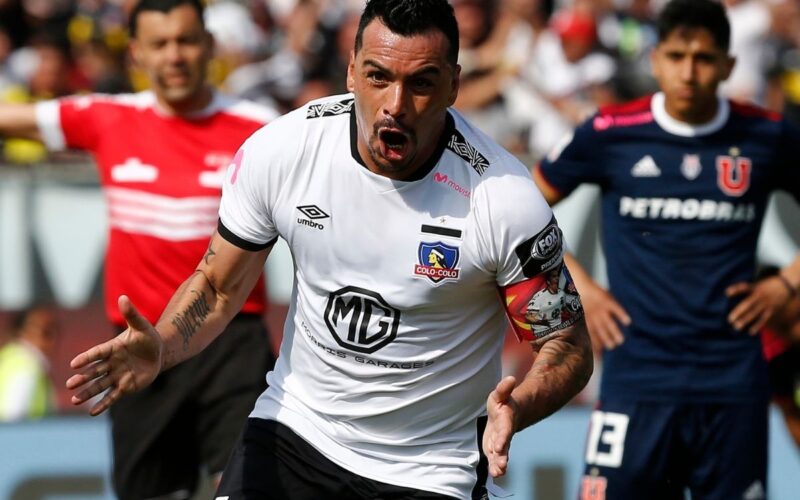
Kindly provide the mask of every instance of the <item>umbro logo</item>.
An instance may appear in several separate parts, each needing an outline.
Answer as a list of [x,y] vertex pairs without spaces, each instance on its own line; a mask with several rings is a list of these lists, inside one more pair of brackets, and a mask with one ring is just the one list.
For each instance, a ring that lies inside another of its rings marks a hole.
[[315,205],[303,205],[296,208],[301,211],[305,216],[313,220],[318,219],[328,218],[330,216],[321,209]]
[[321,230],[325,228],[323,224],[314,221],[321,219],[325,219],[331,216],[315,205],[303,205],[296,207],[306,218],[298,217],[297,222],[298,224]]
[[651,155],[645,155],[631,168],[631,175],[634,177],[660,177],[661,172]]

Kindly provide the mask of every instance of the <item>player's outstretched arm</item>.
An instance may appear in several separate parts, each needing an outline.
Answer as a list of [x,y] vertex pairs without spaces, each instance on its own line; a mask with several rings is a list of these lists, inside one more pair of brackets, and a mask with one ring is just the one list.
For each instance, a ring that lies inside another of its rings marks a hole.
[[483,439],[483,449],[489,461],[489,472],[494,478],[504,475],[507,469],[509,447],[513,434],[543,419],[558,410],[582,390],[592,374],[593,360],[591,345],[584,320],[580,321],[550,337],[539,346],[532,342],[535,358],[532,367],[517,387],[514,377],[504,377],[490,394],[487,400],[488,419]]
[[742,282],[731,285],[726,290],[726,296],[731,297],[740,297],[743,299],[729,312],[728,322],[738,330],[746,330],[752,335],[758,334],[762,328],[775,314],[780,309],[799,293],[800,287],[800,254],[798,254],[792,263],[780,270],[778,274],[758,281],[754,283]]
[[128,324],[128,328],[114,339],[96,346],[77,356],[71,361],[71,367],[79,372],[67,381],[67,388],[75,392],[72,398],[73,404],[80,404],[107,390],[106,395],[89,411],[93,416],[102,413],[123,395],[143,388],[152,382],[159,373],[198,353],[212,341],[239,310],[258,279],[270,248],[255,253],[241,249],[215,233],[212,237],[208,250],[195,271],[175,293],[154,327],[137,312],[127,297],[120,297],[120,310]]
[[91,408],[90,412],[93,416],[103,412],[123,394],[136,391],[150,384],[157,376],[161,368],[164,343],[156,330],[136,309],[128,297],[123,295],[118,298],[118,308],[129,326],[124,332],[112,339],[76,356],[70,363],[70,367],[80,371],[66,381],[67,388],[76,392],[71,399],[72,404],[80,404],[109,389],[105,396]]
[[35,108],[34,104],[0,104],[0,136],[30,139],[35,140],[41,140],[41,136],[38,127]]

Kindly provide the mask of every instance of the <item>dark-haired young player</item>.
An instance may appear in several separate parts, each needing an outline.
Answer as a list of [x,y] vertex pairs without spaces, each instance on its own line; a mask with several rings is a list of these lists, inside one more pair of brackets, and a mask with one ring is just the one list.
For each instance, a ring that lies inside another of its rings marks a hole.
[[734,61],[728,54],[729,26],[723,6],[710,0],[675,0],[666,5],[658,18],[659,42],[652,54],[652,69],[662,91],[638,101],[604,109],[576,129],[573,138],[559,151],[555,151],[534,170],[535,179],[548,201],[556,203],[583,182],[598,184],[602,191],[602,231],[611,293],[600,288],[583,270],[569,262],[585,304],[590,332],[606,349],[599,407],[593,414],[586,449],[586,468],[581,487],[582,499],[682,498],[687,487],[697,499],[764,498],[766,488],[768,379],[757,331],[800,287],[800,257],[780,271],[779,276],[753,283],[756,244],[769,192],[780,188],[800,197],[800,132],[778,116],[717,97],[717,86],[730,75]]
[[[109,208],[110,234],[104,269],[106,313],[118,332],[124,330],[127,321],[117,308],[117,297],[124,292],[136,302],[144,318],[155,321],[173,293],[205,253],[216,223],[224,172],[238,148],[247,137],[277,115],[272,109],[217,94],[206,82],[207,67],[214,43],[204,26],[201,0],[140,0],[130,16],[131,54],[136,64],[148,74],[152,90],[119,96],[85,95],[31,105],[0,107],[0,133],[43,140],[49,149],[79,148],[93,153]],[[114,454],[114,488],[120,499],[188,498],[196,486],[202,468],[218,478],[235,443],[242,424],[265,385],[264,373],[272,364],[272,356],[262,322],[265,305],[264,285],[259,283],[223,336],[201,356],[162,375],[151,387],[121,399],[111,413]],[[190,326],[186,319],[174,318],[183,332]]]

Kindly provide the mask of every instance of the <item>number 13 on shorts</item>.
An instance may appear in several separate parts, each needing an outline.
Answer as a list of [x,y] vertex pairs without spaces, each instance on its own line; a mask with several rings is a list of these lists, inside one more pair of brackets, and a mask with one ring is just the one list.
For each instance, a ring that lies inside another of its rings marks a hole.
[[589,465],[617,468],[621,465],[623,457],[625,439],[629,422],[628,415],[617,413],[596,410],[592,414],[586,450],[585,461]]

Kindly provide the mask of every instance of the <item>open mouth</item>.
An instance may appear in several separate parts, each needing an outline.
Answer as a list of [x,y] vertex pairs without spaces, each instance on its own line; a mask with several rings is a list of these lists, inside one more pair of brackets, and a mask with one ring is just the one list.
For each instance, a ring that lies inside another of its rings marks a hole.
[[378,136],[380,143],[381,155],[388,160],[400,160],[404,158],[407,152],[410,142],[408,136],[402,132],[395,129],[384,129],[379,131]]
[[408,138],[401,132],[388,130],[380,131],[379,137],[381,141],[385,144],[388,149],[397,150],[403,149],[408,142]]

